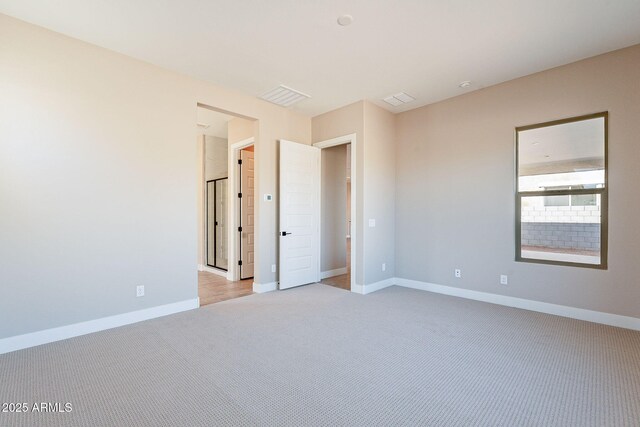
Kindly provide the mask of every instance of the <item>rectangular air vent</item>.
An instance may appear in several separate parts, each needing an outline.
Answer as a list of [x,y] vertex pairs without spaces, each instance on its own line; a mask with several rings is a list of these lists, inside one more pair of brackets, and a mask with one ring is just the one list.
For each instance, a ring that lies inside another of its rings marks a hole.
[[310,96],[296,90],[290,88],[283,85],[280,86],[264,94],[260,98],[272,103],[285,107],[290,106],[302,100],[310,98]]
[[398,106],[411,102],[415,100],[415,98],[403,92],[401,92],[387,97],[383,99],[384,101],[393,106]]

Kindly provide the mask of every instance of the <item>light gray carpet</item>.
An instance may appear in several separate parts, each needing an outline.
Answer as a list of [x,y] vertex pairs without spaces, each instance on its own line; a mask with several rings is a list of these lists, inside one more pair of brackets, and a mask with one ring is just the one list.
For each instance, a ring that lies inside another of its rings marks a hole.
[[285,291],[249,296],[162,318],[0,356],[0,402],[72,402],[74,412],[58,414],[0,414],[0,425],[157,426],[271,425],[276,426],[348,425],[517,426],[640,426],[640,333],[627,330],[392,286],[365,297],[320,284]]

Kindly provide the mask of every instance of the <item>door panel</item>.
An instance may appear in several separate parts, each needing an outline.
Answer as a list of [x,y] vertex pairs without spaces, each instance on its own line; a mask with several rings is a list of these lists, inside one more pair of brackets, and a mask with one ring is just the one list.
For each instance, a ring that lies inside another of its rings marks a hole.
[[280,140],[280,267],[279,272],[280,289],[286,289],[292,287],[320,281],[319,260],[319,214],[320,192],[320,152],[318,148],[293,142]]
[[254,254],[255,256],[254,233],[255,222],[254,207],[255,173],[254,162],[254,151],[241,150],[240,157],[242,161],[241,168],[241,191],[242,195],[241,204],[241,219],[240,223],[242,228],[241,237],[241,256],[242,264],[240,268],[240,279],[246,279],[254,276]]

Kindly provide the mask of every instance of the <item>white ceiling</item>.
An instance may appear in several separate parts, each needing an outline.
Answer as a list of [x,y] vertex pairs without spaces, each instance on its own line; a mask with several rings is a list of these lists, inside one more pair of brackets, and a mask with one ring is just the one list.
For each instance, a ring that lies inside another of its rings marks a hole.
[[[231,0],[221,1],[190,0],[172,1],[142,0],[0,0],[0,12],[171,69],[256,96],[282,84],[311,95],[310,99],[290,107],[306,115],[316,115],[362,99],[367,99],[394,112],[403,111],[522,76],[616,49],[640,43],[640,0],[634,0],[348,0]],[[380,100],[401,90],[418,99],[408,104],[393,108]],[[343,14],[353,14],[354,23],[346,28],[336,24],[337,17]],[[474,83],[464,90],[457,86],[464,79]]]
[[228,139],[228,122],[235,117],[232,116],[201,107],[197,107],[197,124],[208,125],[208,127],[204,127],[198,126],[198,133],[202,135],[202,134],[221,138]]
[[566,123],[554,126],[538,128],[519,132],[518,137],[518,154],[520,165],[527,165],[583,159],[603,159],[605,146],[604,137],[605,131],[603,117],[588,120]]

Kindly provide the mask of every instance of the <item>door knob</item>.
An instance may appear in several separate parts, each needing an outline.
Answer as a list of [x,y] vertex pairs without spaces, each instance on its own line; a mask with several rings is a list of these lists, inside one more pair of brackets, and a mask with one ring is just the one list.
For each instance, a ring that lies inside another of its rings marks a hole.
[[285,236],[293,233],[284,231],[280,233],[282,234],[280,235]]

